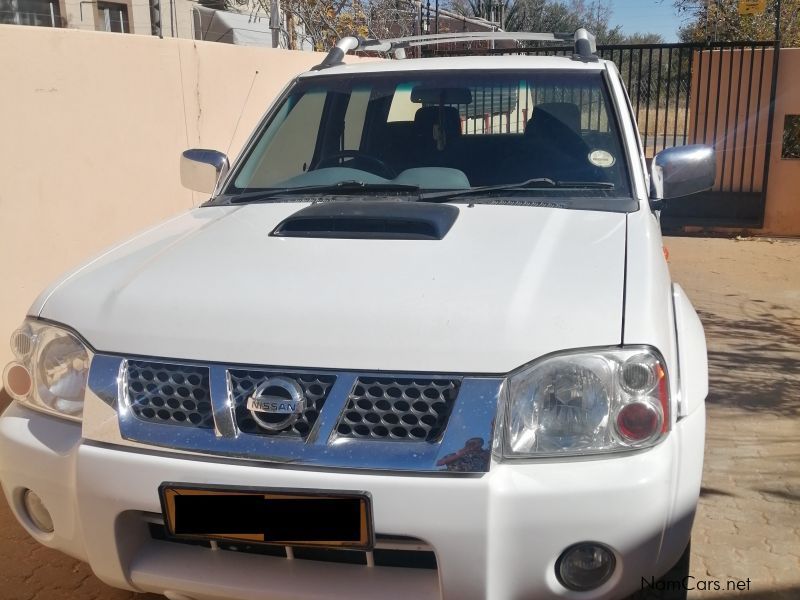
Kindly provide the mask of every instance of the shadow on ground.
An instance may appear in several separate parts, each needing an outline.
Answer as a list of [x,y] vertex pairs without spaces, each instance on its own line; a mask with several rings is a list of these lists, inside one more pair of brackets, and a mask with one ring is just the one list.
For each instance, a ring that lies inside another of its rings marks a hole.
[[800,314],[788,307],[755,300],[742,300],[739,318],[730,318],[707,311],[698,311],[709,341],[708,353],[710,376],[710,391],[707,401],[710,405],[726,406],[784,417],[800,417]]

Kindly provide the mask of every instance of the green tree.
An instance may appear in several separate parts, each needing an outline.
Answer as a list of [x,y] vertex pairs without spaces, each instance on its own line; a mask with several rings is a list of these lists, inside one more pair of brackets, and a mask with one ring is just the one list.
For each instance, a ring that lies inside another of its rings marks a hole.
[[612,26],[610,22],[612,12],[609,4],[604,0],[594,0],[590,2],[583,0],[571,0],[567,2],[554,2],[550,0],[518,0],[517,4],[519,17],[516,23],[509,24],[508,29],[535,31],[555,31],[568,32],[584,27],[595,35],[600,44],[621,42],[623,38],[620,26]]
[[[709,39],[713,41],[773,40],[775,35],[775,21],[777,0],[767,0],[767,9],[763,15],[738,15],[738,0],[674,0],[675,6],[689,17],[689,22],[680,31],[680,36],[683,41],[705,41]],[[781,0],[781,30],[782,46],[787,47],[800,46],[800,0]]]

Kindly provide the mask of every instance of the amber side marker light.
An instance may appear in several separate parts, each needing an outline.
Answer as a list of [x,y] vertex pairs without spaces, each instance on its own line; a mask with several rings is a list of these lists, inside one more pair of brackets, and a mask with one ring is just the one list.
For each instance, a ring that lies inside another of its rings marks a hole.
[[669,399],[668,395],[666,373],[660,364],[657,366],[658,388],[658,397],[661,405],[662,413],[664,417],[661,430],[662,434],[667,431],[669,427],[668,417],[669,413]]

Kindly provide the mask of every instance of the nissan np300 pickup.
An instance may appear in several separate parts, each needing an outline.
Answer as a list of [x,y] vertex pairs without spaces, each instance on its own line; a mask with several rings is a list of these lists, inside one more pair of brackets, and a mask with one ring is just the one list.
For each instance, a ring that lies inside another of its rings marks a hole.
[[426,599],[621,598],[643,589],[686,557],[701,481],[708,372],[703,328],[685,293],[669,277],[658,223],[664,201],[712,187],[715,170],[713,151],[700,145],[669,148],[646,163],[630,104],[615,64],[596,58],[590,34],[577,31],[573,56],[492,56],[341,62],[346,51],[372,49],[396,54],[434,39],[342,40],[316,69],[298,76],[274,102],[232,166],[220,152],[190,149],[181,158],[184,184],[211,196],[203,205],[126,241],[63,277],[37,299],[11,341],[16,358],[5,370],[4,385],[14,400],[0,419],[0,483],[15,517],[38,542],[87,562],[100,579],[112,586],[180,598]]

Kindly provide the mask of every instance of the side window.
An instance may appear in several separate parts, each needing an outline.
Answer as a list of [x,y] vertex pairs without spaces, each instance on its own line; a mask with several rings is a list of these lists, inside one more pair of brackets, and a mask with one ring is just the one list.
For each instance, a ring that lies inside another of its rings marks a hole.
[[[602,93],[600,89],[595,89],[588,93],[584,97],[583,90],[578,89],[577,94],[579,98],[579,105],[581,112],[581,128],[585,131],[591,133],[607,133],[610,131],[607,107]],[[577,90],[572,90],[574,96]]]
[[344,132],[343,149],[348,150],[357,150],[361,149],[361,145],[368,106],[371,96],[371,89],[368,87],[356,88],[351,93],[344,119]]
[[100,23],[103,23],[96,28],[109,32],[131,33],[131,29],[129,24],[128,5],[112,2],[97,2],[96,5]]
[[[240,188],[248,187],[253,188],[270,187],[285,180],[305,172],[313,157],[326,95],[324,90],[311,90],[298,99],[290,98],[286,103],[270,128],[272,135],[264,134],[251,156],[260,156],[258,162],[247,166],[236,179],[235,185]],[[281,121],[281,126],[275,126]]]
[[474,86],[470,88],[470,102],[466,104],[459,104],[453,105],[458,111],[462,119],[462,127],[464,135],[523,134],[527,117],[526,107],[530,104],[527,87],[524,82],[517,83],[503,82],[504,83],[484,86]]
[[597,86],[583,87],[579,85],[571,85],[560,82],[554,82],[543,85],[535,85],[531,87],[525,100],[526,114],[533,118],[536,112],[543,111],[553,114],[577,133],[590,137],[608,134],[613,130],[603,89]]
[[411,92],[416,83],[415,81],[398,85],[395,90],[392,98],[387,119],[387,123],[402,122],[413,122],[417,111],[421,105],[411,101]]
[[[12,24],[53,27],[66,27],[66,20],[61,15],[61,4],[59,0],[8,0],[0,4],[0,24]],[[97,21],[99,30],[99,22]]]

